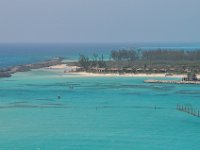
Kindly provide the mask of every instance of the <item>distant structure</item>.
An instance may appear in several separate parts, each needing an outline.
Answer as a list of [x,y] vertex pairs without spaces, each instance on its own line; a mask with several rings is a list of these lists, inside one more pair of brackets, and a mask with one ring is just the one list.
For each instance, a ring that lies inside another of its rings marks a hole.
[[187,77],[183,78],[183,81],[199,81],[199,79],[198,79],[196,74],[192,71],[193,72],[188,72],[187,75]]

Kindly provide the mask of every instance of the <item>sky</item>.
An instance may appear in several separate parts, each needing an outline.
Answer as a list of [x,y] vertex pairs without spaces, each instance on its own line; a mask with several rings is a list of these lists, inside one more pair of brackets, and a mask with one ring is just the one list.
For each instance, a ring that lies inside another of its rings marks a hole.
[[147,42],[200,42],[200,0],[0,0],[0,43],[79,43],[114,43],[118,42],[122,43]]

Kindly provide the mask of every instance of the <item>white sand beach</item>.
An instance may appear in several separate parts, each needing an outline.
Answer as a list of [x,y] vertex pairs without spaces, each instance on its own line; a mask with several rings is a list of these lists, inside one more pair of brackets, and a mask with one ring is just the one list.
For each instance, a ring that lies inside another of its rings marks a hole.
[[[156,77],[160,77],[165,78],[163,77],[170,78],[182,78],[188,76],[185,74],[174,74],[168,75],[165,73],[153,73],[149,74],[145,73],[135,73],[137,74],[131,73],[125,73],[121,74],[115,73],[98,73],[82,72],[76,72],[76,69],[80,68],[77,66],[71,66],[64,64],[59,64],[61,65],[56,65],[44,68],[46,69],[57,70],[63,70],[63,72],[64,74],[77,75],[85,77],[153,77],[151,78]],[[198,74],[197,77],[200,78],[200,74]]]
[[60,64],[58,65],[51,66],[44,68],[47,69],[64,69],[69,67],[65,64]]
[[69,66],[66,64],[58,64],[60,65],[56,65],[43,68],[45,69],[58,70],[64,70],[68,72],[71,71],[75,71],[80,67],[76,66]]
[[163,73],[162,75],[161,73],[155,74],[157,73],[152,74],[138,73],[139,74],[127,73],[122,74],[110,73],[96,73],[80,72],[70,72],[69,74],[73,75],[74,74],[87,77],[153,77],[151,78],[156,77],[161,77],[165,78],[163,77],[172,78],[182,78],[187,76],[184,74],[174,74],[169,76],[165,76],[167,75]]

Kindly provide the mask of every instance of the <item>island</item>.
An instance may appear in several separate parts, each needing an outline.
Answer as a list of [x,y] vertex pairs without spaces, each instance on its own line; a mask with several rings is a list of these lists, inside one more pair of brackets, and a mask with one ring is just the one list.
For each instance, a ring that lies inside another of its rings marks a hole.
[[[123,75],[134,75],[132,76],[142,75],[153,76],[172,77],[175,75],[180,77],[184,80],[193,81],[197,81],[195,77],[191,75],[193,74],[197,75],[200,74],[200,50],[187,51],[187,50],[166,49],[144,50],[125,49],[121,50],[115,50],[111,51],[109,59],[104,59],[104,55],[93,54],[93,56],[89,57],[84,55],[80,55],[79,60],[72,64],[78,66],[78,69],[74,72],[78,72],[102,75],[114,74]],[[186,75],[191,74],[188,76]]]
[[86,75],[99,76],[111,76],[115,75],[120,76],[156,77],[178,77],[182,79],[179,81],[151,80],[146,80],[143,82],[150,83],[168,83],[191,84],[199,84],[199,80],[198,77],[200,73],[200,50],[186,51],[188,50],[166,49],[143,50],[137,49],[124,49],[120,50],[112,50],[107,58],[102,54],[95,54],[88,56],[81,54],[77,61],[66,62],[64,58],[59,57],[33,64],[29,64],[16,66],[4,68],[0,70],[0,77],[10,77],[13,73],[20,72],[29,71],[32,69],[49,68],[47,69],[64,68],[63,73],[74,74]]

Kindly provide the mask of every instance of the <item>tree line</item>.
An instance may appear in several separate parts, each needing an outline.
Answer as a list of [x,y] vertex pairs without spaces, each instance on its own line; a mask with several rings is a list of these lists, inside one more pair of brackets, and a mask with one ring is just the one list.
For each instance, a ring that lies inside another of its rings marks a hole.
[[111,51],[111,58],[115,61],[132,61],[143,60],[160,61],[181,61],[186,60],[195,61],[200,60],[200,48],[199,50],[187,51],[183,50],[167,49],[156,49],[154,50],[115,50]]
[[138,57],[138,52],[134,50],[116,50],[118,51],[114,50],[110,52],[112,53],[110,54],[112,59],[116,61],[133,61],[137,59]]
[[[121,50],[112,50],[110,53],[110,58],[115,62],[127,62],[144,61],[152,62],[161,61],[171,62],[184,61],[200,61],[200,49],[198,50],[194,50],[190,51],[173,49],[163,49],[147,50],[123,49]],[[89,57],[84,55],[80,55],[79,60],[79,62],[80,66],[87,70],[92,67],[106,67],[106,62],[103,55],[99,55],[95,53],[95,55],[94,53],[90,59]]]
[[101,68],[102,67],[106,67],[106,61],[105,63],[103,53],[100,57],[99,55],[95,53],[95,55],[94,53],[91,60],[88,56],[86,56],[81,54],[79,57],[79,61],[78,61],[81,67],[82,67],[86,70],[90,69],[92,67],[97,67]]

